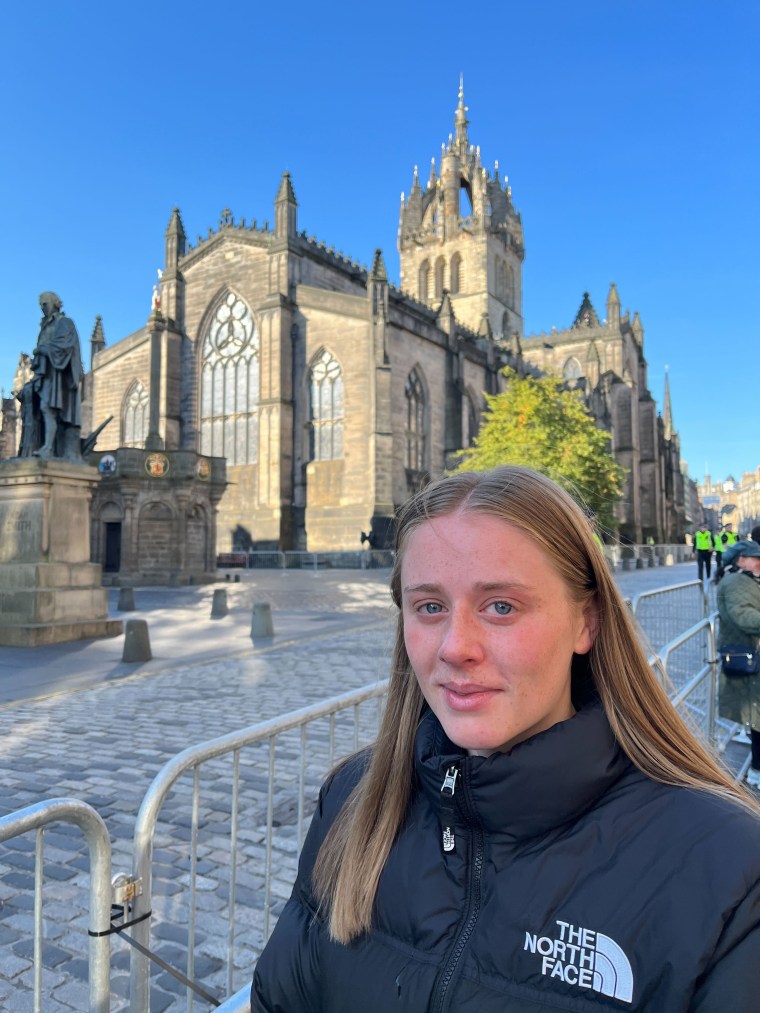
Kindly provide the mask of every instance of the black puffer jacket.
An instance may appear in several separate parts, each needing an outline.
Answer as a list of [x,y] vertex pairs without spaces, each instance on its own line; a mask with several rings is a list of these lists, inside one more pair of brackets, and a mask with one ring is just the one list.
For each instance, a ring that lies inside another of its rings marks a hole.
[[[358,762],[344,768],[325,786],[305,844],[294,891],[257,966],[252,991],[253,1013],[444,1013],[630,1010],[651,1013],[755,1013],[760,1007],[760,822],[737,807],[699,792],[662,786],[640,773],[618,748],[599,703],[503,754],[470,758],[449,742],[431,711],[423,717],[416,741],[417,786],[411,810],[381,877],[371,932],[349,947],[332,942],[315,911],[309,876],[323,837],[362,770]],[[455,780],[453,807],[441,790],[447,775]]]

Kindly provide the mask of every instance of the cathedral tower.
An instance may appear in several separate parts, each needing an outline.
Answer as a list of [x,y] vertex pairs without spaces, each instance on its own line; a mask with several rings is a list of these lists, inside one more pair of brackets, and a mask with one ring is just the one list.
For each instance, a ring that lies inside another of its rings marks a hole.
[[507,179],[502,183],[497,162],[492,173],[483,166],[479,148],[469,143],[467,111],[464,101],[463,85],[460,81],[459,100],[454,119],[455,132],[442,147],[439,174],[433,158],[427,184],[423,190],[416,166],[408,199],[402,193],[398,241],[401,270],[401,286],[404,291],[436,309],[440,306],[444,291],[448,291],[456,318],[474,331],[478,331],[486,317],[496,338],[510,339],[515,330],[520,336],[523,332],[521,270],[524,257],[523,233],[520,214],[514,209]]

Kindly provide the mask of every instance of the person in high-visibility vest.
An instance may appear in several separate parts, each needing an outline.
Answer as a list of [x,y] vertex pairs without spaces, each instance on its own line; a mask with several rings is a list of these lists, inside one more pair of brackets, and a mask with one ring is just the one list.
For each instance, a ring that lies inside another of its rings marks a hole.
[[700,581],[704,580],[705,573],[708,581],[711,575],[711,565],[712,553],[714,545],[713,540],[713,536],[703,521],[694,536],[694,548],[696,552],[698,569],[698,576]]
[[714,548],[716,556],[716,583],[720,581],[724,573],[723,558],[723,553],[732,545],[736,543],[737,537],[732,528],[732,523],[728,522],[714,535]]

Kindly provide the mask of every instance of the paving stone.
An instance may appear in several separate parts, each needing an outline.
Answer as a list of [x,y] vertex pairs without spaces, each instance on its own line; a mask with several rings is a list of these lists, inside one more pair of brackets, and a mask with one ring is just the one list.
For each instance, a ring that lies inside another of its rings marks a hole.
[[[70,954],[65,950],[48,942],[43,940],[42,947],[42,962],[45,967],[50,968],[54,968],[70,958]],[[27,959],[33,959],[34,948],[32,939],[24,939],[13,945],[13,951],[17,957]]]

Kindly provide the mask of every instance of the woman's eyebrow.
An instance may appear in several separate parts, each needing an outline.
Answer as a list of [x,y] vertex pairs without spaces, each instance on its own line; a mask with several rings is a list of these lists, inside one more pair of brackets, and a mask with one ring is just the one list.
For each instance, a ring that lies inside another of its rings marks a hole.
[[422,583],[415,585],[410,585],[403,588],[403,594],[414,593],[435,593],[440,591],[440,585],[429,583]]
[[[497,581],[493,582],[479,582],[473,585],[474,590],[485,592],[522,590],[527,591],[532,590],[532,586],[518,581]],[[421,583],[414,585],[410,585],[403,588],[403,594],[416,593],[440,593],[441,589],[440,585],[432,583]]]

